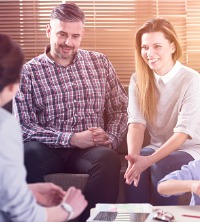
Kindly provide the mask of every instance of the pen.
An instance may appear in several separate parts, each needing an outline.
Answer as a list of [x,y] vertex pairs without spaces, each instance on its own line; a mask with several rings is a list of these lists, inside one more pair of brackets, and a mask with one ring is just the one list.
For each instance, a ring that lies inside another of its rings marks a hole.
[[195,218],[200,218],[200,216],[191,215],[183,214],[182,216],[186,217]]

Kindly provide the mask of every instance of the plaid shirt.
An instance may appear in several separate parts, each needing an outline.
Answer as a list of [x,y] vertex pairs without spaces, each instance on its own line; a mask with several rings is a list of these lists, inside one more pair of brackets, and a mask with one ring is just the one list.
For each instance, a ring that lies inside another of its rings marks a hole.
[[[100,53],[82,50],[79,50],[76,55],[72,63],[66,67],[59,65],[47,57],[46,53],[40,55],[28,62],[23,66],[19,90],[14,100],[14,112],[21,125],[23,134],[24,141],[38,141],[46,144],[52,147],[58,148],[71,147],[70,140],[74,133],[86,130],[90,127],[100,127],[104,129],[104,114],[106,110],[108,118],[108,123],[106,127],[106,131],[112,144],[114,150],[119,144],[124,136],[127,129],[127,97],[124,90],[117,77],[114,69],[107,57]],[[46,52],[50,50],[49,46]]]

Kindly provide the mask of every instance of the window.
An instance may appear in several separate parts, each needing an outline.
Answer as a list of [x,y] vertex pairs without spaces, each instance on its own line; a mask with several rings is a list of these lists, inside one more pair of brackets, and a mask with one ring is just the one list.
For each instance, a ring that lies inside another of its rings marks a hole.
[[[200,1],[192,0],[146,0],[127,0],[74,0],[74,2],[82,8],[86,15],[85,35],[81,47],[85,49],[97,51],[101,52],[107,55],[111,62],[112,62],[123,85],[128,85],[131,74],[134,72],[134,36],[136,31],[147,19],[158,16],[164,17],[170,20],[174,26],[177,32],[181,42],[183,50],[183,56],[181,60],[182,63],[200,72],[200,64],[199,60],[200,56]],[[49,41],[46,37],[45,30],[46,25],[49,21],[50,12],[54,6],[66,1],[56,0],[11,0],[1,1],[0,6],[0,32],[8,33],[18,42],[20,43],[25,53],[26,61],[42,53]]]

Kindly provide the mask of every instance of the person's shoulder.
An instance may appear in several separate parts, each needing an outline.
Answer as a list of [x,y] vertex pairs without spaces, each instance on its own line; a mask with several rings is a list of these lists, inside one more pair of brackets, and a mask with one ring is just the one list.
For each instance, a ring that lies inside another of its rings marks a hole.
[[12,118],[12,114],[3,108],[0,108],[0,123],[4,121],[3,120],[7,119],[8,118]]
[[190,75],[195,77],[195,75],[198,79],[200,76],[199,72],[185,65],[181,64],[181,66],[180,66],[182,71],[187,74],[191,74]]
[[82,56],[84,56],[92,58],[106,58],[108,57],[104,54],[100,52],[87,50],[79,49],[79,54]]
[[130,82],[136,82],[136,78],[137,78],[136,72],[132,73],[130,80]]
[[46,57],[44,53],[42,54],[41,54],[27,61],[23,66],[25,68],[27,68],[31,66],[31,67],[40,65],[46,62]]
[[17,121],[15,117],[9,112],[3,108],[0,108],[0,125],[1,125],[6,122],[8,122],[8,121],[13,123],[17,123]]

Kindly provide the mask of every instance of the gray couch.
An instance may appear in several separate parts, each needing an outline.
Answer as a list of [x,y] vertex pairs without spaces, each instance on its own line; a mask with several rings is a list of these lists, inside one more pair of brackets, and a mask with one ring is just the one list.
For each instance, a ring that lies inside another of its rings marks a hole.
[[[49,174],[44,177],[45,182],[52,182],[60,186],[65,190],[67,190],[70,186],[74,186],[81,189],[84,194],[84,189],[87,183],[89,176],[90,175],[84,174],[74,174],[59,173],[55,174]],[[119,154],[121,161],[121,167],[119,183],[119,193],[117,202],[120,203],[126,203],[124,188],[125,183],[124,180],[123,176],[126,169],[127,163],[127,162],[124,157],[127,153],[127,149],[126,138],[124,138],[124,140],[119,148],[118,147],[117,153]],[[179,205],[188,205],[190,201],[190,197],[191,197],[190,193],[187,193],[180,196],[179,197]],[[4,108],[11,112],[12,112],[12,104],[11,102],[7,104],[6,104]],[[149,141],[149,135],[146,131],[145,136],[144,145],[147,145]],[[79,221],[77,220],[79,219],[75,220],[73,221]]]
[[[66,174],[61,173],[57,174],[50,174],[45,176],[45,181],[54,183],[61,186],[62,188],[66,190],[69,186],[74,186],[80,188],[84,193],[84,189],[87,183],[89,176],[90,175],[84,174]],[[117,202],[120,203],[126,203],[124,188],[125,183],[124,178],[123,176],[127,166],[127,162],[124,157],[127,153],[127,147],[126,140],[125,138],[121,145],[117,151],[120,157],[121,161],[121,167],[119,183],[119,193]],[[191,197],[190,193],[185,193],[187,194],[180,195],[178,201],[179,201],[178,205],[188,205],[190,201],[190,197]],[[144,145],[148,144],[149,140],[149,135],[147,131],[145,134],[145,140],[143,145]]]

